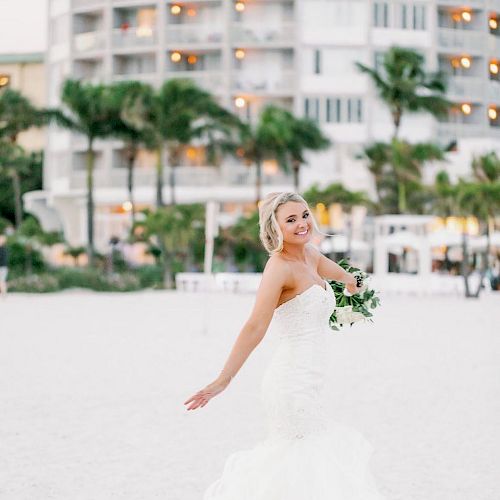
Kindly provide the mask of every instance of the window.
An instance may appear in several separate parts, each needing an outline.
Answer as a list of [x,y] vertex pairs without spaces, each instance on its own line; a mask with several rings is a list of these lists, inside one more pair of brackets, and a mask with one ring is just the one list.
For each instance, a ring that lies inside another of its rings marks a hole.
[[380,71],[383,67],[383,65],[385,54],[384,52],[377,51],[375,52],[374,53],[374,67],[375,71]]
[[425,5],[414,5],[413,8],[413,29],[418,30],[425,30],[426,28],[426,24],[425,20],[426,14],[426,9]]
[[317,122],[319,121],[319,113],[320,109],[319,104],[319,98],[306,98],[305,101],[305,116]]
[[361,97],[342,97],[328,96],[326,97],[306,97],[304,102],[306,118],[307,117],[321,123],[362,123],[363,119],[363,102]]
[[389,22],[388,9],[389,7],[387,2],[374,2],[374,12],[373,10],[374,17],[373,22],[374,26],[379,27],[389,27]]
[[314,53],[314,74],[320,74],[321,72],[321,51],[319,50],[315,50]]
[[421,2],[408,2],[398,1],[391,4],[389,13],[389,2],[375,2],[373,13],[373,25],[376,27],[418,30],[426,30],[426,5]]

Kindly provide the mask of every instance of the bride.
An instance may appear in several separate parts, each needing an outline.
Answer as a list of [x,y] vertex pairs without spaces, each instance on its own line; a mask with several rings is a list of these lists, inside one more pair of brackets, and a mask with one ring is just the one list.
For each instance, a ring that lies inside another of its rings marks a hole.
[[331,420],[325,413],[323,389],[327,357],[327,346],[332,333],[327,323],[335,305],[335,294],[325,278],[343,282],[350,293],[357,293],[356,279],[334,262],[321,254],[310,242],[314,230],[318,229],[307,204],[301,196],[292,192],[269,194],[259,205],[260,239],[270,255],[265,267],[252,312],[242,329],[219,376],[184,402],[188,411],[204,407],[212,398],[224,391],[251,353],[262,340],[272,319],[278,325],[279,344],[264,374],[261,385],[261,396],[266,415],[267,437],[251,449],[238,451],[228,456],[221,475],[205,492],[202,500],[383,500],[368,465],[373,450],[372,445],[354,428]]

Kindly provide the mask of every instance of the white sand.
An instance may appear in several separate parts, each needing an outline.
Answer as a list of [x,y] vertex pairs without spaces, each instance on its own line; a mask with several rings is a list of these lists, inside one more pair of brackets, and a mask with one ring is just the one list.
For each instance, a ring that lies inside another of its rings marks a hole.
[[[106,294],[74,291],[51,295],[12,295],[0,304],[0,499],[5,500],[110,500],[201,500],[204,489],[219,476],[227,454],[252,445],[265,434],[258,392],[260,380],[275,343],[272,328],[227,390],[204,407],[188,413],[182,401],[211,381],[220,370],[253,303],[253,296],[215,295],[211,297],[176,292],[148,292],[129,294]],[[489,295],[478,301],[447,297],[438,298],[386,297],[374,324],[358,325],[346,334],[332,336],[328,404],[333,418],[358,427],[376,448],[371,465],[381,491],[390,500],[499,500],[500,492],[500,297]]]

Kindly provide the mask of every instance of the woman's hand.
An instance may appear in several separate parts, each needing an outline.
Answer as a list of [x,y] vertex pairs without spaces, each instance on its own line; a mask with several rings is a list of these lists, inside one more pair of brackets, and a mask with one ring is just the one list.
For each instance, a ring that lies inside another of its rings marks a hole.
[[351,295],[355,294],[359,292],[359,289],[357,285],[357,281],[354,275],[350,274],[349,273],[347,277],[346,276],[345,287],[347,290]]
[[205,406],[208,402],[212,398],[223,391],[229,385],[229,381],[217,379],[196,393],[183,403],[185,405],[191,402],[191,404],[186,410],[193,410],[199,407]]

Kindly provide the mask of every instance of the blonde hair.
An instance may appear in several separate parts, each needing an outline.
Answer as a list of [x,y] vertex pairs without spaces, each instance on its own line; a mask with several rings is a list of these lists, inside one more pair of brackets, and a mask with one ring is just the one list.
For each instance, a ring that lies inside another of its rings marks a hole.
[[[293,192],[274,192],[267,195],[259,204],[259,237],[264,247],[268,252],[271,255],[281,252],[283,248],[283,235],[276,218],[276,212],[280,206],[290,201],[302,203],[310,210],[308,205],[304,198],[297,193]],[[312,219],[313,226],[316,231],[320,232],[316,222],[311,211],[310,216]]]

